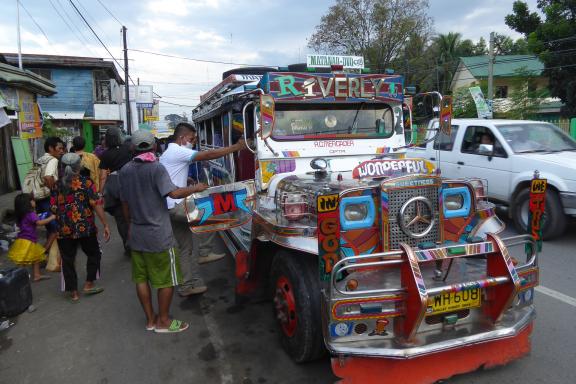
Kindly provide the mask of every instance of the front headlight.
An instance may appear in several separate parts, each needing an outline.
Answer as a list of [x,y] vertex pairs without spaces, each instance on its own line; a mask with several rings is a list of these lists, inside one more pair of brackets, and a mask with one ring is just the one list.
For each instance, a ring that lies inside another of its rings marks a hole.
[[367,218],[368,212],[368,207],[364,204],[351,204],[345,207],[344,216],[347,221],[361,221]]

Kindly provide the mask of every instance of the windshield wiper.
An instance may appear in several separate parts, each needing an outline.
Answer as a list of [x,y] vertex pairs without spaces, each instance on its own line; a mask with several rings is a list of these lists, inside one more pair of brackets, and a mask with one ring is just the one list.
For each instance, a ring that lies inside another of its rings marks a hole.
[[361,102],[359,107],[357,110],[351,126],[348,128],[350,132],[348,133],[356,133],[354,132],[356,129],[356,124],[357,118],[364,105],[367,102]]

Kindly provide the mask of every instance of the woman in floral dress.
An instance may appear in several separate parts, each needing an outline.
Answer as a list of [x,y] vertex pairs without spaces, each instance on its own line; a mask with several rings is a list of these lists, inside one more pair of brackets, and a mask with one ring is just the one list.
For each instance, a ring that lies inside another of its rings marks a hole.
[[87,256],[86,273],[86,280],[81,291],[86,294],[96,294],[102,292],[103,288],[95,286],[94,281],[99,277],[101,252],[97,237],[97,228],[95,223],[94,212],[98,216],[104,228],[104,239],[108,242],[110,235],[109,228],[104,213],[101,199],[92,180],[80,174],[81,166],[81,157],[74,153],[68,153],[61,157],[61,164],[65,167],[64,176],[59,180],[57,189],[53,191],[51,198],[51,210],[56,215],[58,224],[58,245],[62,259],[62,272],[64,279],[63,291],[70,292],[72,302],[79,301],[78,280],[75,267],[75,259],[78,245]]

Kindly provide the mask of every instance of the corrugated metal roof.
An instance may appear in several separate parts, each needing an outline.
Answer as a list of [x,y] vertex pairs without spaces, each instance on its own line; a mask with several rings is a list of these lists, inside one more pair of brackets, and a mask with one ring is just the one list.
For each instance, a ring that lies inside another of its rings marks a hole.
[[[67,56],[31,54],[22,54],[23,66],[30,68],[82,68],[99,69],[107,71],[109,75],[113,78],[120,84],[124,84],[124,82],[117,70],[113,62],[102,59],[103,58]],[[18,63],[18,55],[15,53],[0,53],[0,56],[3,56],[7,62],[14,65]]]
[[[496,56],[494,66],[494,77],[512,77],[517,76],[518,71],[525,69],[535,75],[541,75],[545,65],[535,56],[529,55],[505,55],[503,56]],[[484,78],[488,77],[488,56],[483,56],[463,57],[459,58],[475,78]]]
[[11,65],[0,63],[0,81],[14,87],[19,87],[44,96],[49,96],[54,94],[57,92],[54,83],[32,72],[25,70],[21,70],[18,68]]

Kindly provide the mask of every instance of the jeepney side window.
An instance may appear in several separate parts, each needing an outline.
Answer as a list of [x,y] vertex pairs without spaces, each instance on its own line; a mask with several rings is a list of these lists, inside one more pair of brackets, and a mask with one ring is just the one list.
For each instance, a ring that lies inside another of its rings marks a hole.
[[224,143],[223,146],[226,147],[230,146],[230,114],[231,113],[227,112],[222,116],[222,130]]
[[205,129],[206,135],[206,140],[205,145],[209,147],[212,147],[213,143],[212,126],[212,119],[205,121],[206,127],[206,131]]
[[212,119],[213,123],[214,130],[213,133],[213,146],[216,147],[223,147],[223,134],[221,117],[217,116]]

